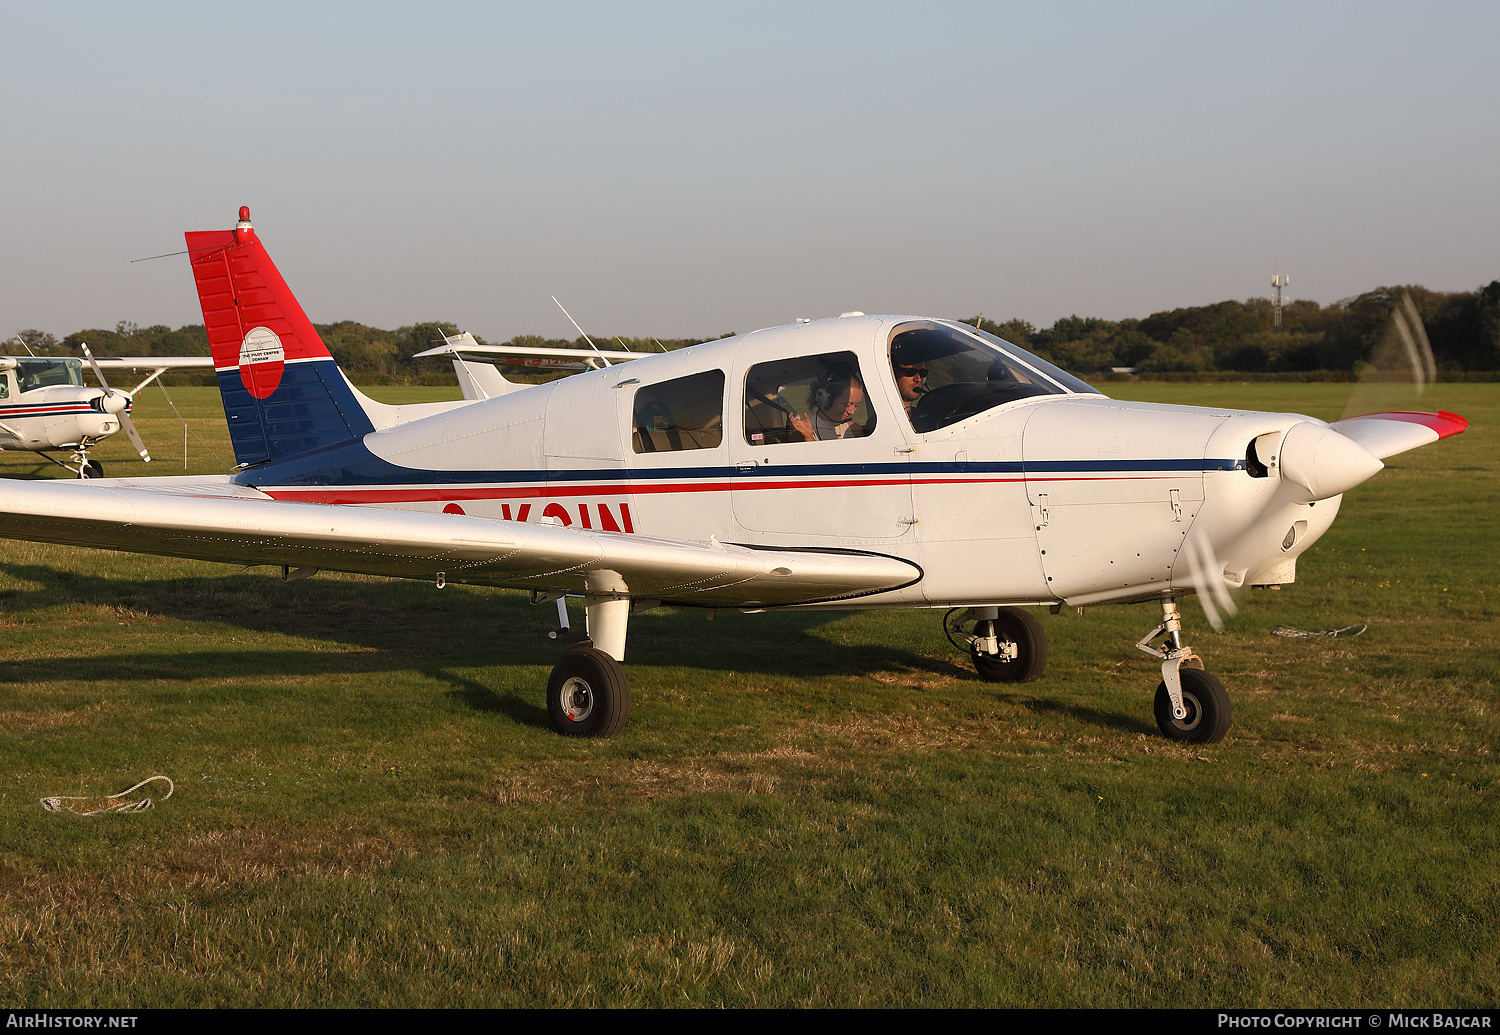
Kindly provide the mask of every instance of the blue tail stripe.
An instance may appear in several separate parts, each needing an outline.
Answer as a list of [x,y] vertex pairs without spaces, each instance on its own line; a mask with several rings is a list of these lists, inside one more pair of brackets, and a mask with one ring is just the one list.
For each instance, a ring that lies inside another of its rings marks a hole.
[[246,466],[358,440],[375,429],[331,358],[309,362],[288,364],[275,391],[266,400],[255,399],[244,386],[237,369],[218,372],[218,380],[237,462]]

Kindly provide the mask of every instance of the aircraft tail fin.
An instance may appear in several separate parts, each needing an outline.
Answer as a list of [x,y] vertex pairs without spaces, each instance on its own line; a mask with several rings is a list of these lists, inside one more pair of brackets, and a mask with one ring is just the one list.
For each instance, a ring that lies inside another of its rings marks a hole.
[[341,371],[254,232],[247,207],[242,207],[234,231],[189,232],[185,235],[236,458],[243,466],[359,439],[376,429],[364,404]]

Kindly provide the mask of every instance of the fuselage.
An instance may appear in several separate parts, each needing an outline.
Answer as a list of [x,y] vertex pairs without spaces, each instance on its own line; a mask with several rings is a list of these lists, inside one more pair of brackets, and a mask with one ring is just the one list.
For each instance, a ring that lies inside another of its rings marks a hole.
[[[1312,500],[1287,489],[1274,458],[1281,438],[1307,416],[1116,402],[1011,345],[1006,353],[960,324],[903,317],[856,316],[774,328],[580,374],[367,434],[360,440],[248,468],[234,478],[282,500],[460,513],[503,521],[547,522],[629,535],[766,546],[856,549],[898,556],[922,566],[918,583],[862,600],[861,606],[1111,602],[1152,598],[1179,591],[1188,576],[1178,558],[1190,533],[1211,543],[1228,585],[1290,582],[1296,558],[1331,523],[1339,497]],[[961,374],[945,344],[965,337],[1001,356],[988,374]],[[894,368],[948,376],[908,409]],[[837,433],[838,418],[857,409],[857,419]],[[850,401],[849,382],[859,386],[858,407]]]
[[71,448],[107,437],[121,430],[118,410],[129,410],[129,398],[120,393],[120,404],[113,411],[105,405],[105,391],[83,385],[81,361],[69,358],[0,357],[0,449],[38,451]]

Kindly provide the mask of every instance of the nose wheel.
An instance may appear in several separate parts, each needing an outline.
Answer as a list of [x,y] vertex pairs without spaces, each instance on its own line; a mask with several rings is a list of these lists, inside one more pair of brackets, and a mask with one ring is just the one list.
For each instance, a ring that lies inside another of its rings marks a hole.
[[65,463],[44,450],[36,450],[37,455],[73,473],[80,479],[103,478],[105,468],[98,462],[89,458],[89,450],[96,443],[84,437],[69,457],[70,463]]
[[1165,681],[1158,685],[1154,703],[1154,713],[1159,729],[1169,739],[1193,743],[1215,743],[1223,737],[1231,725],[1232,707],[1226,690],[1216,677],[1200,669],[1182,669],[1180,673],[1180,695],[1185,714],[1180,718],[1175,716],[1169,690]]
[[[1231,726],[1232,708],[1227,691],[1218,679],[1204,670],[1201,659],[1181,642],[1181,619],[1174,598],[1162,599],[1163,622],[1136,644],[1138,648],[1162,660],[1162,680],[1157,689],[1153,708],[1159,729],[1168,739],[1192,743],[1215,743],[1222,739]],[[1167,637],[1163,647],[1152,646],[1150,642],[1163,635]]]

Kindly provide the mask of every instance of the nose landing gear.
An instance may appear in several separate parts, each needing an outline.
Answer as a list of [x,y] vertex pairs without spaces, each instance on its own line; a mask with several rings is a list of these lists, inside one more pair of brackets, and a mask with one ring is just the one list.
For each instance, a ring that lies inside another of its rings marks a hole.
[[[1205,671],[1201,659],[1181,642],[1182,623],[1174,598],[1168,597],[1161,600],[1163,622],[1135,644],[1139,649],[1162,660],[1162,681],[1155,692],[1154,711],[1159,729],[1169,739],[1193,743],[1216,743],[1226,734],[1231,725],[1232,707],[1226,690],[1218,679]],[[1164,647],[1153,647],[1150,642],[1164,634],[1168,637]]]
[[103,478],[105,468],[97,461],[90,459],[88,451],[97,443],[84,436],[69,457],[70,463],[66,463],[54,457],[44,450],[36,450],[37,454],[49,461],[68,470],[81,479]]

